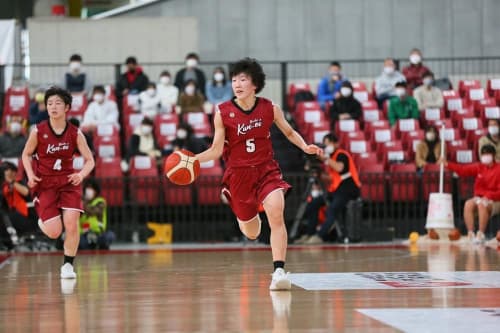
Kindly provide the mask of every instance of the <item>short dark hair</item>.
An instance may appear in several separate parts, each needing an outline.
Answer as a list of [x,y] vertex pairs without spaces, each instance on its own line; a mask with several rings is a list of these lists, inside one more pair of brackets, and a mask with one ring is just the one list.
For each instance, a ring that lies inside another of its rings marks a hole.
[[77,54],[73,54],[72,56],[71,54],[69,61],[71,62],[75,61],[82,62],[82,58],[81,55]]
[[154,122],[151,118],[147,117],[144,117],[141,122],[141,124],[145,125],[149,125],[153,127],[154,127]]
[[424,78],[430,76],[434,78],[434,73],[431,71],[426,71],[422,74],[422,78]]
[[352,91],[353,87],[350,81],[346,80],[342,82],[341,87],[346,87],[351,88]]
[[230,70],[230,77],[232,78],[242,73],[246,74],[251,77],[252,82],[256,87],[255,94],[259,93],[263,89],[265,85],[265,80],[266,76],[261,65],[257,61],[257,60],[252,58],[246,57],[232,64]]
[[499,127],[500,125],[500,119],[496,118],[489,118],[488,120],[487,118],[487,123],[491,122],[489,121],[495,121]]
[[154,87],[156,90],[156,83],[152,81],[149,81],[147,87]]
[[4,171],[8,170],[12,170],[16,172],[18,171],[18,167],[13,163],[8,161],[3,161],[0,166],[0,170],[1,169]]
[[199,61],[199,55],[197,53],[191,52],[187,54],[185,58],[186,59],[194,58]]
[[160,77],[164,76],[168,76],[171,77],[171,75],[169,71],[165,70],[166,71],[162,71],[160,75]]
[[402,87],[406,88],[407,86],[407,82],[405,81],[398,81],[395,85],[395,87]]
[[495,156],[496,154],[496,149],[493,145],[489,144],[485,144],[487,145],[482,146],[480,152],[482,154],[491,154]]
[[83,187],[84,189],[89,187],[95,190],[96,194],[96,196],[99,196],[101,191],[100,185],[99,184],[95,179],[91,178],[90,178],[86,180]]
[[66,90],[57,86],[52,86],[47,91],[46,89],[45,94],[44,101],[47,106],[47,102],[50,97],[56,95],[60,97],[66,105],[67,105],[71,106],[72,102],[72,95]]
[[136,57],[132,56],[130,56],[126,58],[125,64],[132,64],[137,65],[137,61]]
[[336,61],[332,61],[330,64],[330,66],[336,66],[340,68],[342,67],[340,63],[341,62]]
[[323,141],[328,140],[334,143],[338,143],[339,141],[337,136],[333,133],[329,133],[327,134],[323,137]]
[[188,79],[184,84],[184,88],[185,87],[190,84],[194,84],[197,89],[198,87],[198,85],[196,80],[192,79]]
[[102,92],[104,95],[106,92],[105,87],[102,85],[96,85],[93,87],[93,91],[94,93],[97,92]]

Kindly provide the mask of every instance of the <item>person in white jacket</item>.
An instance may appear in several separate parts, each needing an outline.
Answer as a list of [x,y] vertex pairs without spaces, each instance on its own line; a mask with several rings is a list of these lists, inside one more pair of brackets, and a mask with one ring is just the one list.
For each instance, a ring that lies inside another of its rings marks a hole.
[[160,112],[161,102],[160,96],[158,94],[156,88],[156,83],[150,82],[147,87],[147,89],[139,94],[139,98],[140,112],[146,117],[153,119]]
[[393,58],[386,58],[384,61],[383,70],[380,76],[377,77],[375,81],[375,87],[376,99],[378,103],[380,109],[382,108],[384,101],[394,96],[395,96],[395,85],[397,82],[406,81],[405,77],[396,69],[396,65]]
[[98,85],[93,88],[92,96],[93,100],[88,106],[84,114],[83,120],[81,125],[84,130],[92,132],[96,130],[97,126],[104,124],[111,124],[119,128],[119,113],[117,105],[115,101],[105,98],[105,89],[103,85]]
[[170,73],[167,71],[163,71],[160,75],[159,81],[156,87],[157,89],[157,94],[160,98],[161,104],[161,112],[170,113],[173,111],[173,107],[176,105],[178,98],[179,94],[179,90],[172,82]]

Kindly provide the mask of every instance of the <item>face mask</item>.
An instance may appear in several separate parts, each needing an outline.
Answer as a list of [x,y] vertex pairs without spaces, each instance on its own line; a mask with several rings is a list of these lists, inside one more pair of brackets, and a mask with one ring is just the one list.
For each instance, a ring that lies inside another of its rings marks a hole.
[[78,72],[81,68],[81,63],[79,62],[70,62],[69,67],[70,71],[74,72]]
[[38,103],[43,103],[44,101],[44,97],[45,97],[44,93],[39,92],[41,93],[36,93],[35,97],[35,101]]
[[489,154],[484,154],[483,156],[482,154],[480,158],[481,162],[481,163],[485,164],[489,164],[493,162],[493,155]]
[[406,89],[404,88],[396,88],[395,91],[396,96],[401,97],[403,97],[406,93]]
[[144,135],[148,135],[152,133],[152,127],[148,125],[141,125],[141,133]]
[[424,78],[423,80],[423,84],[427,86],[428,86],[432,85],[433,81],[433,79],[431,78]]
[[84,195],[86,200],[90,200],[94,198],[96,194],[95,190],[91,188],[87,188],[85,189],[85,193]]
[[351,96],[352,92],[352,89],[347,87],[341,87],[340,92],[343,97],[346,97]]
[[154,88],[148,88],[147,90],[147,94],[152,97],[155,95],[156,91]]
[[170,82],[170,77],[166,76],[162,76],[160,79],[160,83],[164,85],[168,85]]
[[420,63],[421,62],[421,58],[420,55],[416,54],[413,54],[409,56],[410,63],[415,65]]
[[185,87],[185,92],[186,94],[191,96],[194,95],[195,91],[195,87],[191,85]]
[[217,82],[222,82],[224,78],[224,74],[220,73],[215,73],[214,76],[214,80]]
[[10,125],[10,133],[16,135],[20,133],[22,128],[21,124],[17,122],[12,122]]
[[488,126],[488,133],[493,136],[495,136],[499,134],[499,127],[497,126]]
[[94,93],[93,100],[96,101],[97,103],[101,103],[104,99],[104,95],[100,93],[96,93],[95,95]]
[[394,67],[390,66],[385,66],[383,70],[385,74],[391,75],[390,74],[394,73],[395,70]]
[[335,147],[333,145],[329,145],[325,147],[324,151],[325,155],[329,157],[335,150]]
[[429,133],[426,133],[426,137],[427,141],[434,141],[436,137],[435,133],[431,132],[427,132]]
[[191,68],[195,68],[197,66],[198,62],[196,59],[192,58],[186,60],[186,67]]
[[187,131],[184,129],[179,129],[176,134],[177,138],[181,139],[185,139],[187,136]]
[[314,198],[319,197],[321,195],[321,191],[317,190],[311,190],[311,196]]

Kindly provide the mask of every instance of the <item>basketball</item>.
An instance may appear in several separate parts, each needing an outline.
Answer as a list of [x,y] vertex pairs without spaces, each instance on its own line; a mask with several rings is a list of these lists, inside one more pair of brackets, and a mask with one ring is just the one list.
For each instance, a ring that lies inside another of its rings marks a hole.
[[164,168],[164,172],[167,178],[173,183],[179,185],[187,185],[192,183],[198,177],[200,170],[200,164],[193,153],[184,149],[182,150],[174,152],[168,156],[165,162]]
[[430,239],[434,240],[438,240],[439,238],[439,236],[437,232],[433,229],[429,229],[428,231],[428,235]]
[[460,231],[456,228],[449,232],[448,237],[450,241],[455,241],[460,239],[461,237]]

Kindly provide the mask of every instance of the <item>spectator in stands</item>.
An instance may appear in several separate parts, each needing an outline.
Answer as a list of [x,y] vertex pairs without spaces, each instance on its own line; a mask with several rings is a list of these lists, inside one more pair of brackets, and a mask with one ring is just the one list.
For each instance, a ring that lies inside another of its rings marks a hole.
[[133,94],[137,94],[145,90],[146,90],[149,80],[147,76],[143,72],[142,68],[138,64],[136,57],[129,56],[126,60],[127,71],[120,76],[116,84],[116,92],[117,98],[121,99],[125,95],[129,93]]
[[194,53],[189,53],[186,55],[185,62],[186,66],[177,72],[174,85],[180,90],[178,91],[183,91],[185,87],[189,81],[195,81],[196,85],[200,90],[203,95],[205,95],[206,76],[202,70],[197,67],[199,63],[199,58],[198,54]]
[[441,143],[439,139],[439,134],[435,127],[431,126],[425,127],[425,138],[417,144],[415,158],[416,167],[420,170],[424,168],[426,164],[433,163],[437,163],[441,155]]
[[341,66],[339,62],[334,61],[330,63],[330,65],[328,72],[326,76],[322,78],[318,86],[318,90],[317,99],[321,106],[321,107],[325,107],[326,102],[331,102],[340,95],[340,90],[342,82],[347,79],[343,75],[341,71]]
[[414,89],[422,84],[422,80],[423,74],[431,71],[427,67],[423,65],[422,60],[422,54],[420,50],[415,48],[410,51],[409,60],[410,64],[403,68],[403,74],[406,78],[408,85],[407,87],[410,93]]
[[161,99],[156,89],[156,84],[152,82],[149,82],[146,90],[140,93],[139,98],[140,112],[145,116],[154,119],[156,115],[160,112],[161,104]]
[[35,93],[34,100],[30,105],[29,114],[29,125],[35,125],[39,123],[44,120],[49,119],[44,99],[45,92],[42,88]]
[[340,96],[336,99],[330,109],[330,115],[332,124],[332,128],[334,128],[335,122],[339,120],[352,119],[358,120],[361,116],[362,111],[362,107],[359,101],[353,97],[353,87],[349,81],[344,81],[341,86],[340,92]]
[[396,69],[396,65],[393,58],[386,58],[384,61],[384,65],[382,73],[375,81],[375,87],[376,99],[380,109],[382,109],[384,102],[394,96],[395,96],[395,85],[397,82],[406,81],[405,77]]
[[79,220],[80,238],[79,249],[109,249],[109,248],[115,237],[114,232],[107,230],[107,202],[100,194],[100,187],[94,179],[88,179],[83,187],[83,199],[84,211]]
[[69,60],[69,71],[65,73],[61,86],[63,88],[67,90],[72,93],[84,93],[87,95],[90,93],[92,85],[88,76],[82,69],[82,57],[78,54],[73,54]]
[[340,148],[338,138],[332,134],[329,134],[324,137],[325,152],[324,161],[326,165],[326,169],[330,177],[330,183],[327,198],[329,202],[326,213],[326,219],[318,232],[316,232],[316,227],[318,223],[317,218],[318,214],[311,214],[308,223],[308,233],[310,237],[303,243],[308,244],[319,244],[324,242],[340,216],[345,210],[347,203],[351,200],[359,198],[361,184],[359,180],[357,169],[351,156],[347,151]]
[[178,112],[182,114],[193,112],[203,112],[203,106],[205,98],[201,93],[197,91],[197,86],[195,80],[190,80],[186,82],[183,92],[180,94],[178,104]]
[[[500,164],[495,161],[496,150],[494,146],[487,144],[481,148],[480,163],[463,164],[448,162],[445,160],[440,160],[448,169],[456,173],[460,176],[475,176],[474,189],[474,197],[466,201],[464,205],[464,221],[467,227],[469,240],[476,243],[482,243],[486,240],[484,233],[486,229],[489,219],[493,216],[500,213]],[[479,219],[479,229],[475,235],[474,219],[476,215]]]
[[389,102],[388,119],[391,126],[395,126],[399,119],[419,119],[419,114],[418,105],[415,99],[407,94],[407,84],[404,80],[400,82],[396,83],[395,88],[396,97],[392,97]]
[[18,158],[20,157],[27,139],[25,133],[23,133],[23,125],[19,119],[13,119],[8,123],[6,132],[0,136],[0,158]]
[[157,85],[157,93],[160,98],[161,102],[161,111],[166,113],[170,113],[177,102],[179,94],[179,90],[176,86],[172,84],[171,76],[168,71],[163,71],[160,75],[159,83]]
[[222,67],[216,67],[213,72],[213,79],[207,82],[205,91],[206,93],[207,101],[213,105],[216,105],[222,102],[229,100],[233,97],[231,82],[227,80],[225,72]]
[[137,127],[133,133],[130,140],[129,154],[129,158],[138,155],[143,155],[153,157],[159,159],[162,155],[155,137],[153,129],[154,129],[154,123],[152,119],[145,117],[142,121],[140,126]]
[[82,128],[86,131],[94,132],[99,125],[104,124],[110,124],[119,128],[119,113],[117,105],[115,101],[105,98],[105,88],[101,84],[94,87],[92,92],[93,100],[88,106],[86,111],[85,111],[82,123]]
[[500,124],[500,119],[489,119],[488,122],[488,128],[487,126],[488,133],[480,138],[478,143],[479,149],[479,154],[480,154],[482,147],[488,144],[494,146],[496,150],[496,154],[495,158],[497,162],[500,162],[500,136],[499,132]]
[[192,152],[196,154],[200,153],[208,148],[207,143],[202,139],[195,137],[193,129],[188,123],[182,123],[177,127],[176,137],[172,143],[174,150],[185,149]]
[[429,71],[423,74],[422,79],[423,84],[414,90],[413,95],[417,102],[419,110],[424,110],[430,108],[442,108],[444,104],[444,101],[442,93],[440,89],[433,86],[434,80],[434,74]]

